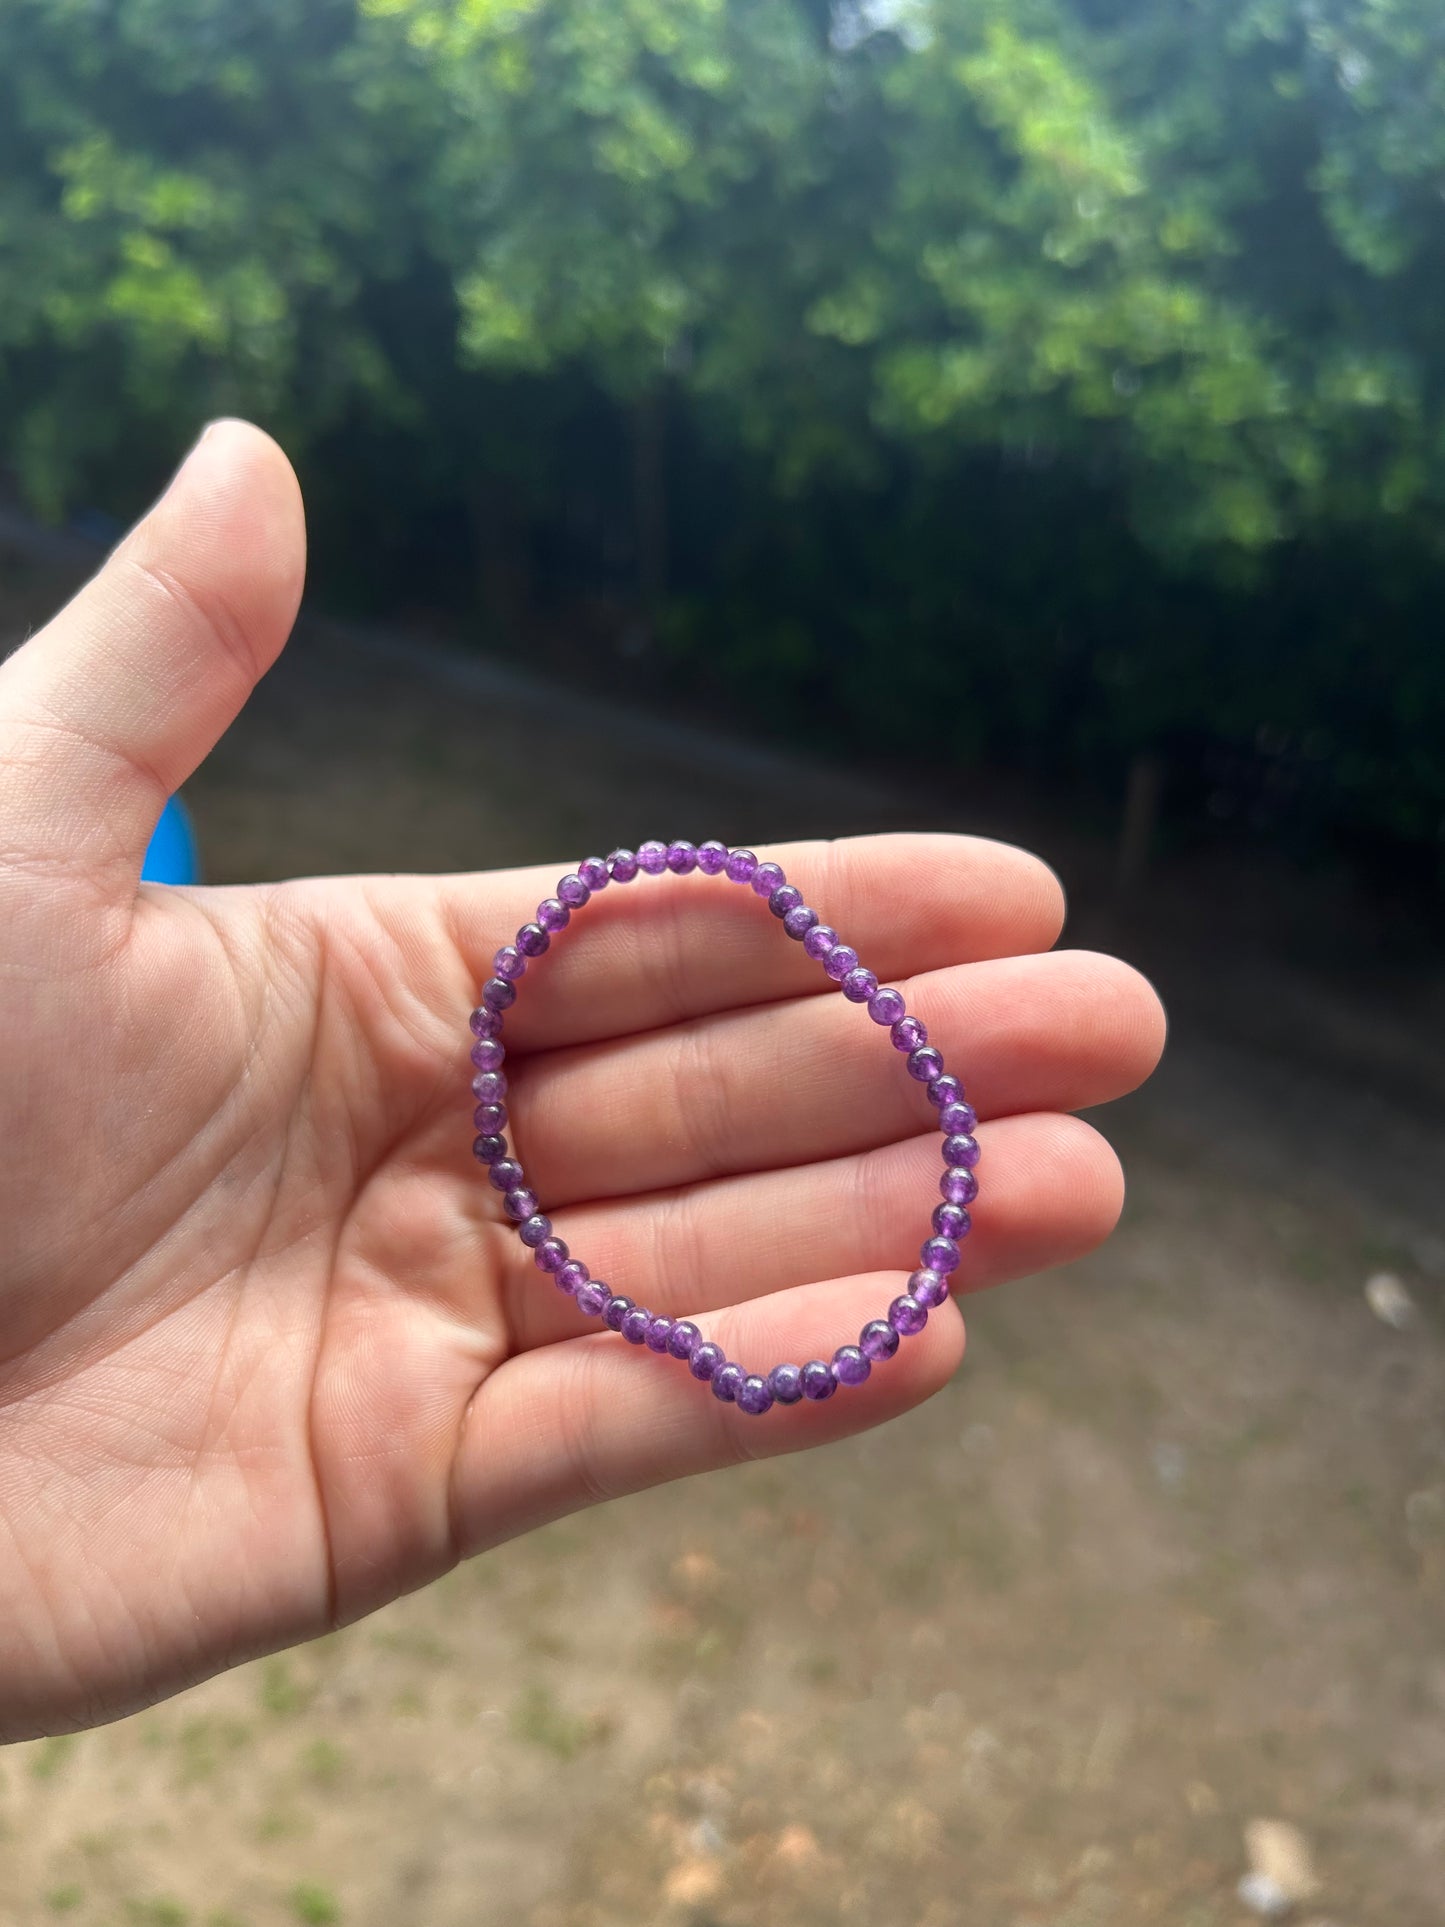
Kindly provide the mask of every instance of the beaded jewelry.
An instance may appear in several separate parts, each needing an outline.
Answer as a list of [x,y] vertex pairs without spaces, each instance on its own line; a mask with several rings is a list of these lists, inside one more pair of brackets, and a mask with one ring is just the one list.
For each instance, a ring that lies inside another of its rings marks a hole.
[[[901,1339],[923,1331],[930,1310],[946,1300],[978,1191],[976,1113],[919,1019],[908,1014],[900,991],[879,985],[877,978],[818,916],[777,864],[714,840],[697,845],[681,840],[668,844],[657,840],[582,861],[493,960],[493,971],[471,1016],[475,1139],[472,1153],[483,1166],[534,1261],[579,1308],[629,1341],[680,1360],[722,1400],[755,1417],[778,1405],[829,1399],[841,1387],[860,1385],[899,1350]],[[704,1336],[694,1322],[655,1314],[591,1275],[555,1231],[508,1145],[503,1020],[517,998],[517,981],[593,896],[610,884],[695,871],[748,886],[843,993],[888,1032],[911,1077],[924,1086],[944,1135],[941,1201],[932,1212],[932,1234],[920,1248],[920,1265],[883,1317],[864,1325],[856,1345],[840,1345],[830,1362],[780,1363],[765,1374],[749,1373]]]

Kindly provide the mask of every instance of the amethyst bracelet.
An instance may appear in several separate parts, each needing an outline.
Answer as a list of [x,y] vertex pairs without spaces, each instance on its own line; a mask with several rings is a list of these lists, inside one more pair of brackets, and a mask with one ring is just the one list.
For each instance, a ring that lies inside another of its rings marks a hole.
[[[827,1400],[842,1386],[858,1386],[899,1350],[901,1340],[924,1330],[930,1310],[946,1300],[977,1191],[976,1114],[920,1020],[908,1014],[900,991],[879,985],[877,978],[806,903],[778,865],[718,842],[649,841],[635,852],[619,848],[607,858],[588,857],[538,906],[537,917],[496,953],[491,976],[471,1017],[475,1138],[473,1149],[538,1267],[584,1311],[629,1341],[686,1362],[694,1378],[710,1383],[716,1397],[755,1417],[780,1404]],[[627,884],[640,875],[687,874],[695,870],[748,886],[851,1002],[864,1005],[873,1021],[886,1029],[910,1076],[924,1086],[944,1136],[940,1203],[932,1211],[932,1234],[920,1248],[920,1265],[883,1318],[866,1323],[856,1344],[840,1346],[830,1362],[778,1363],[766,1375],[749,1373],[704,1337],[695,1323],[653,1313],[595,1279],[557,1235],[508,1146],[503,1016],[517,1000],[517,981],[594,895],[612,883]]]

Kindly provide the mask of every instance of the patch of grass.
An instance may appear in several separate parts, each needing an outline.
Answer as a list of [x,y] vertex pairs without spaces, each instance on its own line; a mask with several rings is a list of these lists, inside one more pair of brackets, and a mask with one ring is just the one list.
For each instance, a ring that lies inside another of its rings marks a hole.
[[30,1772],[36,1780],[47,1781],[57,1776],[72,1753],[77,1743],[77,1736],[72,1734],[49,1737],[40,1741],[30,1758]]
[[260,1697],[262,1705],[267,1711],[282,1717],[294,1716],[306,1708],[313,1696],[313,1689],[298,1679],[291,1663],[283,1654],[264,1661],[261,1671]]
[[45,1903],[50,1910],[57,1914],[64,1914],[73,1911],[84,1902],[84,1890],[76,1884],[65,1884],[50,1890],[45,1897]]
[[304,1747],[301,1757],[302,1769],[310,1779],[323,1786],[333,1786],[340,1778],[348,1764],[344,1750],[326,1738],[319,1738]]
[[600,1715],[580,1716],[570,1715],[557,1705],[549,1689],[540,1682],[530,1687],[512,1712],[511,1729],[514,1737],[540,1747],[560,1760],[571,1761],[585,1748],[606,1738],[611,1724]]
[[330,1891],[317,1883],[302,1882],[291,1891],[290,1904],[298,1920],[310,1927],[330,1927],[341,1919],[340,1905]]
[[226,1909],[212,1911],[206,1918],[206,1927],[247,1927],[246,1922],[238,1915]]
[[125,1901],[125,1918],[131,1927],[188,1927],[190,1917],[187,1910],[176,1900],[164,1895],[143,1899],[132,1898]]
[[224,1760],[244,1747],[252,1735],[245,1722],[236,1719],[199,1717],[190,1721],[182,1728],[179,1736],[180,1776],[184,1783],[190,1784],[212,1777]]

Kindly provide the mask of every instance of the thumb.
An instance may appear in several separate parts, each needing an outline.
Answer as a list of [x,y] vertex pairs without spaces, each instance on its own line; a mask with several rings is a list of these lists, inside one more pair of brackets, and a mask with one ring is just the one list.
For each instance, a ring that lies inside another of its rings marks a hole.
[[304,520],[298,484],[285,455],[267,435],[242,421],[221,421],[208,427],[159,501],[62,612],[0,667],[0,821],[5,824],[4,848],[29,870],[75,875],[117,897],[133,897],[148,840],[168,796],[192,773],[224,732],[285,643],[299,603],[305,564]]

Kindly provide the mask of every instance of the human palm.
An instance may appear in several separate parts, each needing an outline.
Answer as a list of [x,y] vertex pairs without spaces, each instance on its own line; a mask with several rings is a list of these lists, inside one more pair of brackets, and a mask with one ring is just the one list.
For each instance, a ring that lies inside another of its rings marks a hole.
[[[748,1420],[667,1361],[597,1331],[534,1268],[469,1154],[465,1015],[494,948],[531,914],[556,872],[324,879],[230,889],[138,885],[141,857],[163,800],[200,762],[282,646],[300,594],[304,540],[296,483],[276,446],[244,424],[220,424],[205,437],[162,502],[56,621],[0,666],[0,1523],[0,1737],[105,1720],[227,1665],[363,1613],[464,1557],[581,1505],[739,1458],[821,1442],[889,1417],[938,1389],[962,1355],[962,1320],[950,1304],[861,1392]],[[749,1366],[831,1353],[896,1293],[937,1186],[932,1119],[885,1043],[744,892],[694,877],[610,888],[528,982],[508,1028],[510,1109],[531,1182],[592,1270],[658,1310],[694,1316]],[[1158,1057],[1163,1021],[1147,984],[1111,959],[1048,952],[1063,913],[1053,876],[1026,854],[969,838],[885,837],[775,851],[814,903],[907,998],[967,1073],[982,1118],[985,1194],[959,1283],[970,1289],[1073,1257],[1109,1232],[1122,1196],[1118,1168],[1102,1138],[1066,1112],[1132,1088]]]

